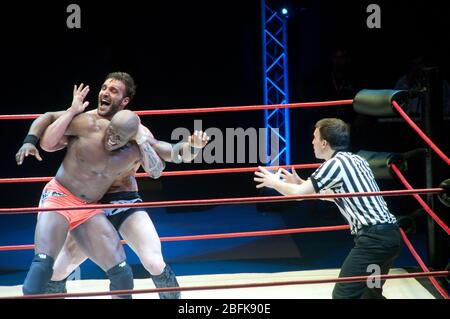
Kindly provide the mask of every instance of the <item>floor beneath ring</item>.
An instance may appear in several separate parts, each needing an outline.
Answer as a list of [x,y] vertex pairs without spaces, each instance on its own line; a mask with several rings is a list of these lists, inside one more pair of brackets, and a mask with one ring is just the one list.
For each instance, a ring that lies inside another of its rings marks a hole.
[[[191,291],[182,292],[182,299],[330,299],[334,283],[325,284],[297,285],[235,289]],[[306,280],[332,278],[337,278],[340,269],[325,269],[323,270],[297,271],[270,273],[243,273],[204,275],[177,276],[179,283],[181,287],[196,286],[225,285],[236,284]],[[435,299],[432,294],[413,278],[387,280],[384,289],[384,295],[389,299]],[[69,293],[82,292],[92,292],[107,291],[109,283],[107,280],[73,280],[68,282],[67,288]],[[14,286],[0,286],[0,297],[21,295],[21,285]],[[135,279],[135,289],[150,289],[155,287],[150,279]],[[158,299],[156,292],[150,294],[135,294],[134,299]],[[390,274],[401,274],[408,272],[401,268],[391,269]],[[91,299],[109,299],[109,295],[100,297],[85,297]]]

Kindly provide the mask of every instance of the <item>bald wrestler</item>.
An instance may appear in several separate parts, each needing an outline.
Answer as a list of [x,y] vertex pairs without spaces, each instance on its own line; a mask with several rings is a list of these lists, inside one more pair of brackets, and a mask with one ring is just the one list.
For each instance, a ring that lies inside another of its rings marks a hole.
[[[151,147],[147,147],[143,154],[134,140],[142,140],[139,132],[140,120],[136,114],[127,110],[120,111],[109,121],[105,119],[98,119],[87,113],[82,113],[87,105],[83,100],[89,89],[81,87],[74,89],[74,100],[71,107],[51,125],[47,129],[41,140],[43,148],[59,140],[63,134],[70,137],[65,157],[56,175],[44,188],[40,202],[41,208],[61,208],[61,210],[48,212],[43,211],[39,213],[35,233],[35,256],[31,265],[23,286],[24,295],[42,293],[52,275],[54,261],[63,246],[69,231],[81,249],[97,264],[105,271],[111,281],[110,290],[133,289],[133,277],[130,266],[126,262],[125,254],[116,231],[101,210],[90,209],[69,211],[64,210],[64,206],[81,206],[97,202],[113,184],[114,180],[127,173],[139,162],[151,177],[156,178],[160,176],[164,168],[163,162]],[[128,295],[121,297],[132,298]]]
[[[161,288],[179,286],[175,274],[163,258],[160,239],[151,218],[151,211],[144,208],[122,208],[103,210],[107,217],[138,256],[144,267],[150,274],[156,287]],[[97,119],[105,119],[110,120],[114,114],[128,106],[135,94],[136,88],[133,78],[126,72],[114,72],[108,74],[98,94],[97,108],[87,112]],[[152,147],[165,162],[171,162],[177,160],[176,162],[190,162],[198,155],[210,138],[202,132],[195,132],[188,141],[182,141],[176,144],[172,144],[155,139],[150,131],[141,124],[142,132],[141,137],[146,138],[145,142],[141,143],[139,148]],[[87,257],[69,234],[65,245],[55,261],[53,276],[45,292],[52,293],[66,292],[66,280],[70,273],[87,258]],[[100,201],[102,203],[133,203],[142,201],[135,174],[141,164],[137,164],[133,169],[117,178]],[[47,127],[63,114],[59,112],[48,112],[42,115],[33,122],[23,144],[16,155],[17,164],[21,165],[27,156],[34,156],[38,161],[42,159],[36,146],[39,139]],[[51,144],[45,145],[45,151],[55,151],[64,147],[67,143],[67,135],[59,141],[53,140]],[[180,298],[180,292],[162,292],[158,294],[162,299],[173,298]]]

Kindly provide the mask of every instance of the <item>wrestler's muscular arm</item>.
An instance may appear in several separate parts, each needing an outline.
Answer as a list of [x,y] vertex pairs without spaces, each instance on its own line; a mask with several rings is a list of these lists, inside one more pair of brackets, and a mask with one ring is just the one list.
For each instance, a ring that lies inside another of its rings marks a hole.
[[138,145],[140,149],[142,165],[144,169],[149,175],[151,177],[155,179],[160,177],[165,167],[165,164],[158,155],[148,141]]
[[[66,111],[59,111],[57,112],[47,112],[43,114],[33,121],[28,132],[28,135],[34,135],[39,140],[47,127],[51,124]],[[43,161],[36,146],[31,143],[24,143],[17,152],[15,156],[17,165],[21,165],[27,156],[31,155],[40,161]],[[67,145],[67,138],[63,138],[59,142],[57,146],[51,150],[46,151],[55,151],[59,150],[63,148]]]
[[165,167],[165,163],[155,151],[151,144],[151,139],[155,140],[154,139],[152,134],[147,128],[142,125],[140,125],[138,132],[136,135],[135,140],[140,149],[142,166],[149,176],[155,179],[160,177]]
[[[195,131],[193,135],[189,137],[189,142],[180,142],[176,144],[172,144],[154,139],[153,136],[149,136],[148,138],[151,145],[157,153],[164,161],[177,163],[184,162],[189,162],[193,160],[199,153],[202,148],[207,144],[209,140],[209,136],[204,133],[200,131]],[[195,150],[191,153],[191,146]]]
[[[83,101],[89,91],[89,87],[87,86],[83,88],[83,83],[80,87],[74,86],[72,105],[55,121],[46,129],[41,139],[40,144],[41,148],[47,151],[55,148],[60,142],[64,135],[79,135],[77,134],[83,131],[78,129],[90,124],[89,115],[84,116],[78,116],[76,123],[71,124],[74,117],[80,113],[82,113],[89,103]],[[86,116],[87,120],[86,123],[82,123]]]
[[[34,120],[28,132],[28,135],[35,135],[38,141],[49,125],[50,125],[65,113],[65,111],[58,111],[56,112],[47,112]],[[41,161],[42,159],[36,146],[31,143],[24,143],[18,151],[15,156],[17,165],[21,165],[25,157],[32,155]],[[53,152],[61,149],[67,146],[68,137],[63,137],[56,143],[52,142],[53,146],[47,145],[45,151],[49,152]],[[82,84],[80,87],[80,92],[82,89]],[[87,87],[87,91],[89,90]]]
[[[153,171],[153,175],[157,175],[155,178],[159,177],[165,166],[163,161],[179,163],[181,161],[189,162],[197,156],[201,148],[202,148],[209,142],[209,137],[204,133],[200,131],[196,131],[193,135],[189,137],[189,142],[180,142],[174,145],[166,142],[156,140],[151,132],[145,127],[145,126],[141,125],[135,139],[140,148],[143,159],[143,166],[147,173],[148,173],[153,177],[148,171]],[[195,152],[191,153],[191,146],[195,148]],[[158,161],[162,159],[161,163]]]

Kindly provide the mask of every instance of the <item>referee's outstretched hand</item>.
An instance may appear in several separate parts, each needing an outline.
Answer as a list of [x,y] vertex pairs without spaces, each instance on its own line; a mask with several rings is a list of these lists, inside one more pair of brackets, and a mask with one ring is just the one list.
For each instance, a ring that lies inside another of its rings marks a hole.
[[281,177],[285,182],[299,185],[305,182],[305,180],[301,179],[296,172],[294,168],[291,168],[292,172],[292,173],[283,168],[280,169]]

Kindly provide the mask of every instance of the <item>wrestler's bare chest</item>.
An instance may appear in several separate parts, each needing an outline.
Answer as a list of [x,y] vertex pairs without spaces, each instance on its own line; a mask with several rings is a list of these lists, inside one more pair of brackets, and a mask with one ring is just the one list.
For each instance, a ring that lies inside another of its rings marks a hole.
[[72,149],[72,160],[76,161],[80,169],[87,173],[115,179],[119,176],[127,172],[140,161],[140,153],[137,145],[133,143],[129,143],[120,149],[113,151],[108,151],[104,148],[103,141],[104,132],[100,131],[91,134],[87,137],[80,137],[71,145]]

